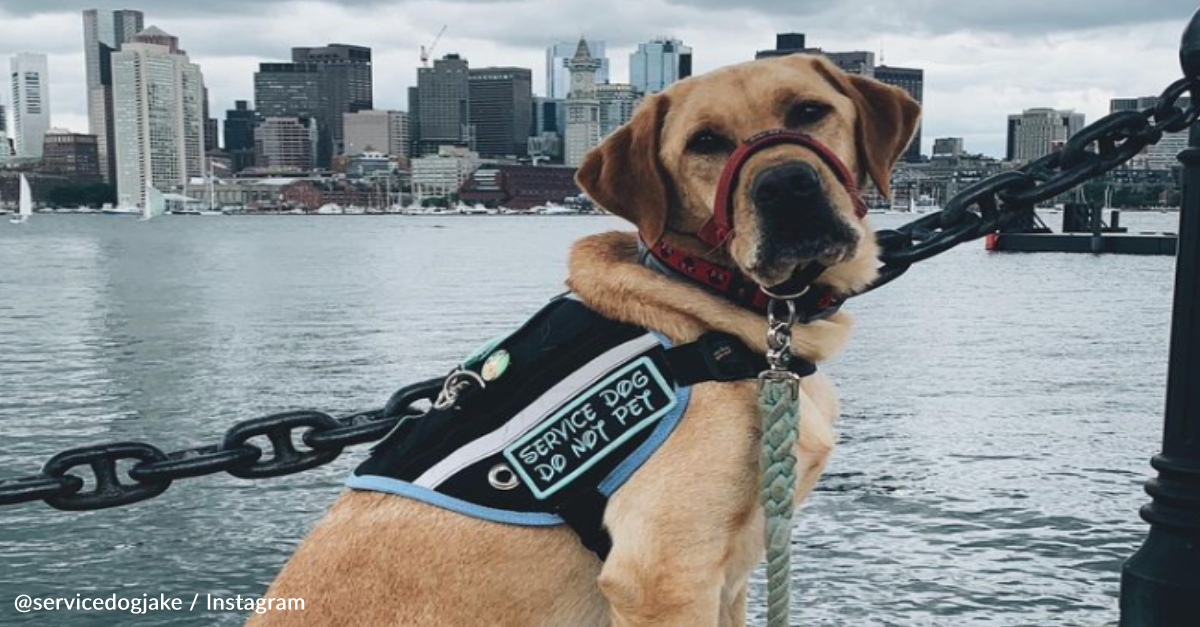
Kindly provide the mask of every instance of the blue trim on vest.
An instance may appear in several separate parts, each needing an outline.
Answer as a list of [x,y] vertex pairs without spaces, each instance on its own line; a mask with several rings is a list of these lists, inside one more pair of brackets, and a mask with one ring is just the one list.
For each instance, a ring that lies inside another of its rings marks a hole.
[[549,526],[565,524],[558,515],[536,512],[518,512],[487,507],[445,495],[436,491],[392,478],[370,475],[356,476],[352,475],[345,483],[349,488],[389,493],[410,498],[474,517],[501,523],[528,526]]
[[[387,493],[410,498],[480,519],[501,523],[525,526],[553,526],[566,524],[562,518],[554,514],[538,512],[520,512],[487,507],[446,495],[436,491],[392,478],[373,475],[351,475],[344,484],[349,488]],[[598,486],[598,490],[607,497],[615,493],[665,442],[679,424],[690,403],[691,386],[676,388],[676,405],[662,417],[647,440],[613,470]],[[651,332],[666,349],[672,345],[669,339],[657,332]]]

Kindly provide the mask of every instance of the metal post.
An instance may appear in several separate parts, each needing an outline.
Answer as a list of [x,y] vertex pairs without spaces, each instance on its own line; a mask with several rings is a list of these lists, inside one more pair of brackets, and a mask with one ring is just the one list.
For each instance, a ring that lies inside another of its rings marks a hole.
[[[1145,486],[1153,501],[1142,508],[1141,515],[1152,526],[1143,545],[1124,565],[1121,586],[1121,627],[1197,627],[1200,623],[1200,288],[1200,127],[1193,125],[1188,148],[1179,157],[1184,165],[1182,200],[1162,453],[1154,457],[1151,463],[1160,475]],[[1186,76],[1200,75],[1200,11],[1196,13],[1184,34],[1179,56]]]

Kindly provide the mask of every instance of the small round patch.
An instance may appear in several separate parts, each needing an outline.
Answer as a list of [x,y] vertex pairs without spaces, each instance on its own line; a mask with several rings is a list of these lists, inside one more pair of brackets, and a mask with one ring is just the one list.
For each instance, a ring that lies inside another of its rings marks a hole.
[[490,355],[484,363],[481,372],[482,376],[485,381],[494,381],[504,374],[510,364],[511,360],[510,354],[504,350],[498,350]]

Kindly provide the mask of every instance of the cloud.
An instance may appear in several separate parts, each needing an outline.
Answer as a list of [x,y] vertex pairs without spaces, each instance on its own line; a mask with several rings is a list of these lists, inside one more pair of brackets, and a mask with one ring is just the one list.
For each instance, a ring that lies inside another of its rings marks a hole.
[[[0,10],[12,16],[21,16],[66,13],[80,14],[86,8],[122,8],[140,10],[145,13],[171,17],[189,17],[222,14],[227,16],[253,14],[267,14],[276,12],[281,4],[289,4],[292,0],[207,0],[201,3],[190,0],[154,0],[153,4],[134,0],[118,2],[81,2],[77,0],[0,0]],[[374,5],[386,4],[389,0],[336,0],[329,3],[356,8],[369,8]]]
[[[850,0],[814,2],[810,0],[607,0],[600,11],[592,0],[328,0],[205,0],[140,2],[148,21],[180,37],[181,44],[202,68],[211,96],[213,114],[219,117],[238,99],[253,100],[253,74],[259,62],[289,59],[291,47],[339,42],[371,46],[374,52],[375,101],[379,108],[406,108],[406,88],[415,83],[419,47],[430,42],[442,25],[450,25],[436,53],[459,52],[474,66],[511,65],[533,68],[535,91],[543,91],[545,46],[583,36],[607,41],[614,81],[628,79],[628,57],[637,43],[662,34],[678,37],[693,47],[697,72],[753,58],[755,50],[773,47],[776,31],[805,31],[809,44],[829,50],[870,50],[884,53],[888,64],[926,69],[925,148],[937,136],[963,136],[969,149],[1002,155],[1006,114],[1045,105],[1080,109],[1092,120],[1105,113],[1109,97],[1151,95],[1179,74],[1175,53],[1179,34],[1194,7],[1189,0],[1095,0],[1087,4],[1049,0],[1011,0],[1005,4],[968,0]],[[64,0],[0,0],[0,70],[7,70],[7,57],[20,50],[49,53],[53,124],[85,131],[81,4]],[[0,102],[7,100],[7,89],[0,85]]]
[[[1032,35],[1124,25],[1142,24],[1186,18],[1196,9],[1192,0],[1090,0],[1086,3],[1042,0],[1009,0],[1002,2],[979,0],[842,0],[741,0],[735,6],[764,16],[802,18],[804,28],[835,26],[856,30],[884,28],[924,34],[945,34],[961,30]],[[638,14],[647,3],[607,3],[602,10],[587,10],[587,3],[565,1],[533,3],[516,0],[448,0],[436,3],[419,0],[324,0],[324,4],[364,13],[401,5],[449,7],[462,7],[468,10],[500,10],[507,14],[522,14],[521,6],[535,4],[552,15],[562,12],[569,13],[571,20],[543,20],[564,26],[576,24],[580,19],[606,21],[606,17],[617,13],[627,27],[637,31],[643,21]],[[294,5],[296,0],[205,0],[158,0],[142,8],[146,13],[166,17],[242,16],[255,14],[280,16],[282,5]],[[80,12],[84,7],[76,0],[0,0],[0,11],[15,16]],[[666,0],[671,10],[684,14],[730,10],[729,0]],[[139,2],[129,1],[129,8],[139,8]],[[633,11],[620,11],[624,4]]]
[[[1051,32],[1077,31],[1116,25],[1132,25],[1186,19],[1197,8],[1192,0],[1089,0],[1085,2],[1068,2],[1060,0],[1008,0],[1000,2],[987,0],[857,0],[851,2],[831,2],[827,0],[742,0],[737,6],[766,15],[806,19],[795,22],[804,29],[835,27],[857,31],[884,29],[891,34],[947,34],[963,30],[985,33],[991,32],[1035,36]],[[675,7],[708,10],[718,10],[728,5],[727,0],[669,0]]]

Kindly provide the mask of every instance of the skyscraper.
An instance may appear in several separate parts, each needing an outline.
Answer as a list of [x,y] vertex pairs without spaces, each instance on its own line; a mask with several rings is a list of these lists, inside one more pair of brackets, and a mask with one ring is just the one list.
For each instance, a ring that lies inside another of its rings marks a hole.
[[566,104],[565,99],[558,99],[538,96],[533,99],[532,128],[531,136],[535,136],[545,132],[555,133],[561,136],[565,134],[566,120]]
[[[915,68],[906,68],[881,65],[874,68],[874,78],[885,83],[905,90],[915,100],[919,103],[923,103],[923,92],[924,70]],[[922,126],[918,124],[911,142],[902,157],[907,162],[920,162],[922,151]]]
[[204,122],[204,151],[207,155],[210,152],[219,150],[220,146],[220,142],[219,121],[211,116],[209,105],[210,101],[207,87],[204,87],[202,98],[202,114]]
[[783,56],[807,51],[806,42],[806,36],[802,33],[778,33],[776,36],[776,45],[775,49],[761,50],[756,53],[755,59]]
[[200,70],[178,46],[177,39],[152,25],[123,46],[121,50],[111,54],[112,94],[117,171],[118,201],[125,206],[143,205],[146,184],[152,184],[161,191],[183,191],[189,178],[203,176],[204,156],[203,78]]
[[597,96],[600,107],[600,116],[601,136],[605,137],[630,120],[637,105],[641,102],[643,95],[638,89],[628,84],[619,84],[607,83],[596,86]]
[[876,67],[876,57],[875,53],[867,51],[828,52],[813,48],[810,52],[824,55],[842,70],[847,73],[855,74],[875,78]]
[[1083,127],[1085,120],[1083,114],[1068,110],[1061,111],[1049,108],[1036,108],[1026,110],[1019,114],[1010,115],[1008,119],[1007,146],[1006,160],[1011,161],[1028,162],[1060,149],[1068,139]]
[[43,54],[19,53],[11,58],[11,87],[14,145],[16,156],[24,158],[42,158],[44,137],[50,126],[50,109],[47,56]]
[[6,109],[3,104],[0,104],[0,164],[8,160],[12,155],[12,148],[8,139],[7,126],[7,114]]
[[600,104],[596,94],[595,73],[600,69],[600,61],[591,56],[586,42],[582,37],[577,46],[576,53],[568,62],[572,87],[567,98],[567,115],[565,145],[565,165],[577,167],[581,164],[586,153],[600,142],[601,137],[600,116]]
[[[324,119],[327,109],[323,100],[320,65],[313,63],[294,63],[262,63],[254,77],[255,89],[255,107],[259,119],[274,118]],[[317,164],[324,167],[330,164],[333,141],[332,133],[323,122],[316,125],[319,133],[316,154]]]
[[965,153],[964,146],[964,140],[960,137],[948,137],[946,138],[938,138],[934,140],[933,148],[932,152],[933,156],[956,157]]
[[637,89],[645,94],[657,93],[676,81],[690,76],[692,71],[692,50],[678,39],[655,38],[649,42],[639,44],[637,51],[630,55],[630,83]]
[[441,59],[435,60],[432,67],[419,67],[415,105],[412,109],[417,121],[418,151],[414,156],[437,154],[439,146],[470,145],[469,62],[457,54],[447,54]]
[[475,149],[481,156],[522,156],[527,153],[532,111],[532,70],[526,68],[508,67],[489,67],[469,70],[470,123],[474,131]]
[[346,156],[357,156],[363,153],[372,151],[394,156],[409,156],[409,141],[408,114],[402,111],[371,110],[344,114],[343,118],[345,151]]
[[[546,53],[546,91],[547,97],[553,99],[564,100],[571,89],[570,76],[566,63],[574,57],[577,46],[576,42],[561,41],[547,48]],[[588,43],[589,54],[600,62],[600,66],[595,75],[595,83],[601,84],[609,81],[609,60],[606,54],[606,42],[593,40]]]
[[316,151],[319,144],[319,122],[317,118],[275,117],[267,117],[260,121],[255,129],[256,163],[258,167],[278,170],[305,171],[313,169],[316,159]]
[[531,117],[532,124],[530,133],[530,138],[527,143],[529,155],[534,158],[535,162],[540,159],[561,163],[562,157],[562,142],[565,135],[566,122],[566,101],[562,99],[555,99],[538,96],[533,99]]
[[112,102],[112,85],[111,54],[143,29],[144,16],[141,11],[88,9],[83,11],[84,41],[88,104],[89,132],[97,136],[102,174],[105,182],[114,183],[116,179],[116,170]]
[[232,171],[235,173],[255,165],[255,143],[254,130],[257,123],[256,112],[250,107],[248,102],[243,100],[237,100],[234,109],[227,110],[223,129],[224,149],[230,158]]
[[97,138],[93,135],[72,133],[61,129],[50,129],[45,136],[42,164],[43,171],[65,177],[72,182],[85,183],[99,182],[101,177]]
[[250,150],[254,149],[254,129],[256,118],[255,110],[251,109],[247,101],[239,100],[235,102],[235,108],[227,111],[223,131],[225,151]]
[[[1142,154],[1146,169],[1159,170],[1169,170],[1181,166],[1177,156],[1188,147],[1188,130],[1174,133],[1164,133],[1161,139],[1156,143],[1146,147]],[[1157,96],[1145,96],[1134,98],[1118,98],[1110,100],[1110,113],[1133,110],[1140,111],[1157,105]],[[1177,102],[1178,106],[1185,110],[1189,108],[1191,103],[1191,98],[1187,96],[1181,96]]]
[[343,114],[373,109],[372,50],[368,47],[334,43],[321,47],[297,47],[292,49],[292,62],[300,64],[315,64],[318,69],[319,91],[323,106],[319,121],[329,135],[330,156],[344,153],[342,119]]

